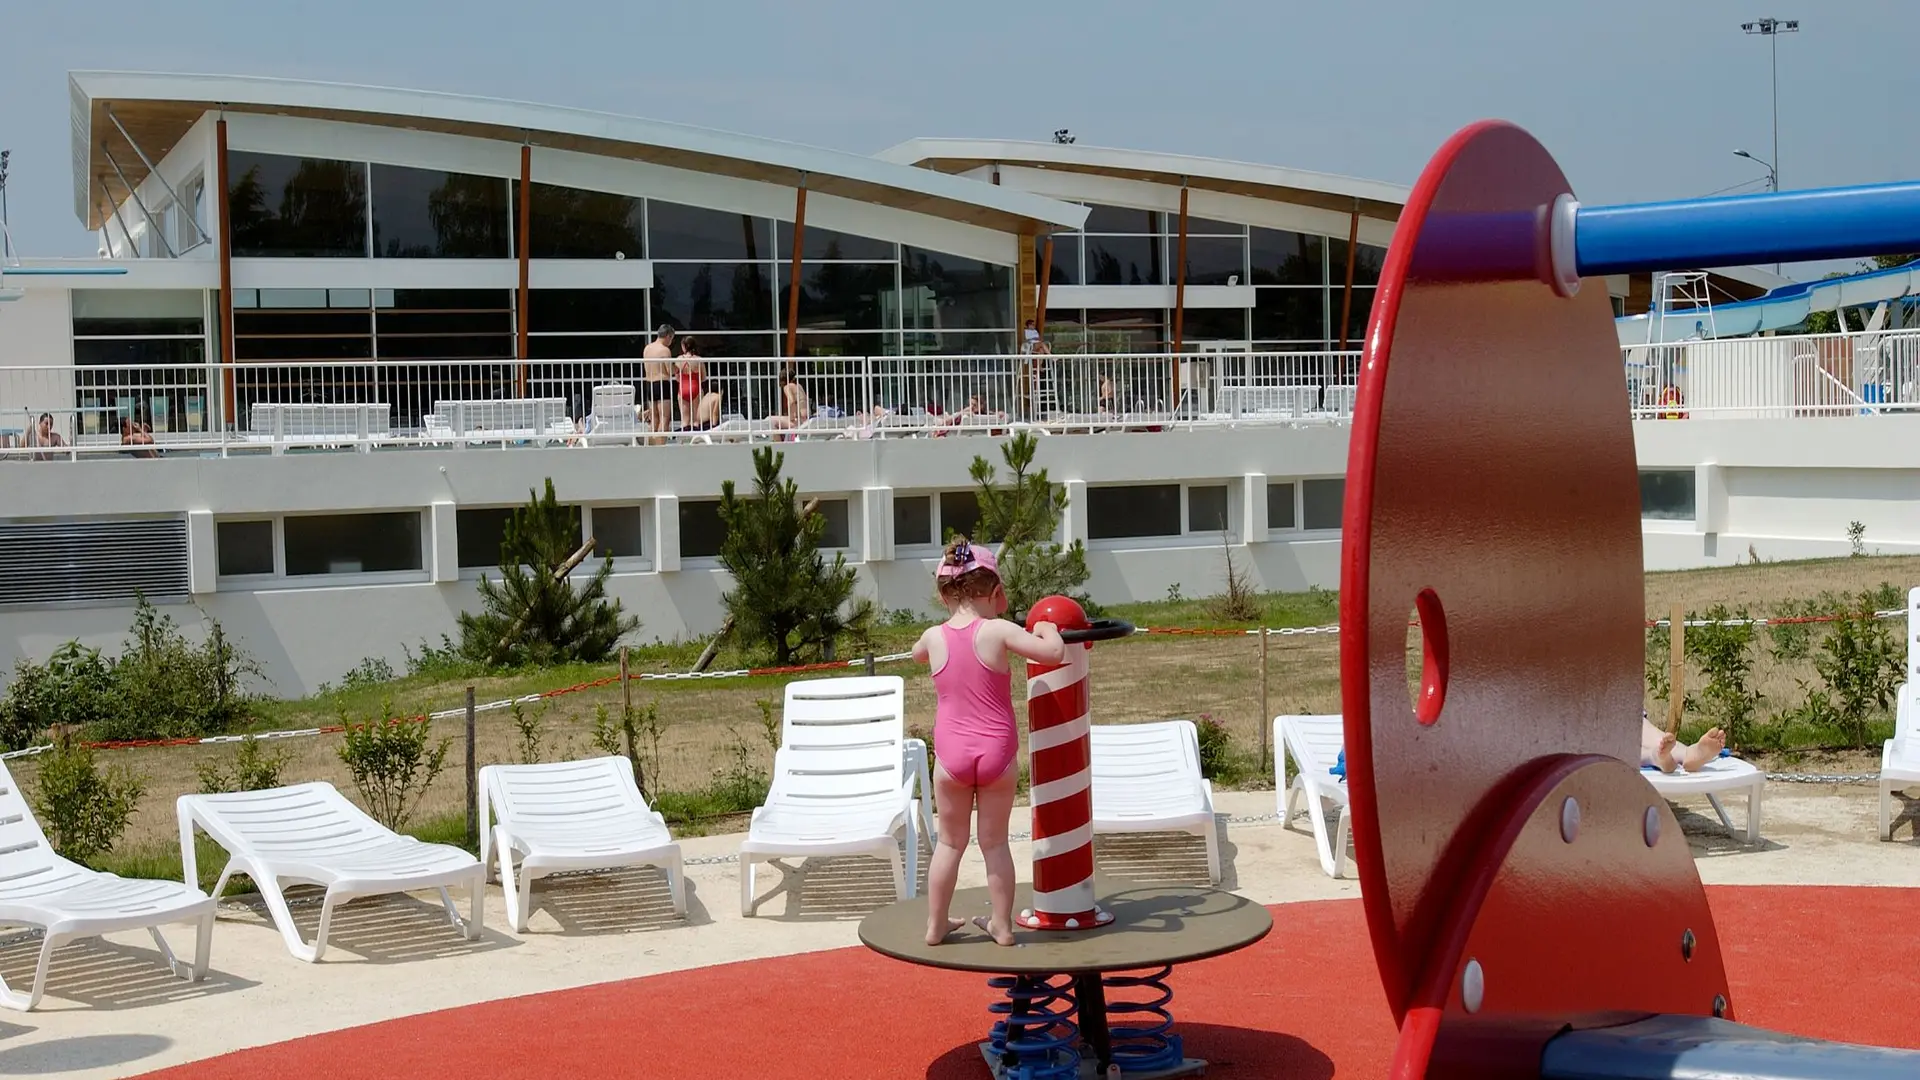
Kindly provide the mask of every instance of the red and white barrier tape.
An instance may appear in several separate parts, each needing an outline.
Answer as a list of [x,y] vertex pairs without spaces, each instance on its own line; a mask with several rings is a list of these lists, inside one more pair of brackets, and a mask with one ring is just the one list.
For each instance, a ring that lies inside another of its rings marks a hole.
[[[867,663],[864,657],[851,660],[776,667],[700,672],[670,672],[630,674],[630,682],[714,680],[850,669]],[[91,749],[118,749],[234,743],[250,738],[270,740],[334,734],[345,730],[341,724],[320,727],[234,735],[89,743]],[[1338,635],[1339,625],[1306,627],[1238,629],[1224,628],[1137,628],[1137,634],[1222,637]],[[475,705],[475,713],[493,711],[619,683],[617,674],[572,686]],[[1685,620],[1685,627],[1781,626],[1838,622],[1839,615],[1803,616],[1714,620]],[[388,722],[417,722],[463,717],[465,706],[392,719]],[[52,750],[51,743],[0,753],[0,761],[32,756]],[[1873,619],[1905,618],[1908,613],[1904,608],[1872,611]],[[873,663],[892,663],[911,659],[911,653],[895,653],[873,657]],[[1646,629],[1670,627],[1670,619],[1647,620]]]

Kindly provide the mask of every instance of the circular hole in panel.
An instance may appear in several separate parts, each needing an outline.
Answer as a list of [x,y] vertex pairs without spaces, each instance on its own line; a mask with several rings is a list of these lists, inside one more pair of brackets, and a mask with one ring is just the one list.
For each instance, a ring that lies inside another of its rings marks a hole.
[[1407,674],[1411,708],[1420,723],[1430,725],[1437,721],[1444,706],[1449,670],[1449,646],[1445,611],[1437,594],[1430,587],[1418,593],[1409,621],[1407,644]]

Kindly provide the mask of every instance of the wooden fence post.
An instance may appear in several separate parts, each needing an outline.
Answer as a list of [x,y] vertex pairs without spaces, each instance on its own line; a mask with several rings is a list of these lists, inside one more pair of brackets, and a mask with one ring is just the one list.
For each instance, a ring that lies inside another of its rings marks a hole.
[[1259,730],[1261,767],[1263,774],[1272,768],[1270,740],[1270,729],[1273,718],[1269,714],[1268,685],[1268,670],[1269,633],[1266,627],[1260,626],[1259,631],[1259,699],[1260,715],[1258,723]]
[[475,691],[472,686],[467,686],[465,696],[465,724],[466,746],[465,776],[466,798],[466,829],[467,845],[471,850],[479,851],[479,840],[476,747],[476,716]]
[[1685,610],[1683,605],[1676,604],[1671,607],[1670,619],[1669,697],[1667,734],[1676,734],[1684,712],[1685,686]]

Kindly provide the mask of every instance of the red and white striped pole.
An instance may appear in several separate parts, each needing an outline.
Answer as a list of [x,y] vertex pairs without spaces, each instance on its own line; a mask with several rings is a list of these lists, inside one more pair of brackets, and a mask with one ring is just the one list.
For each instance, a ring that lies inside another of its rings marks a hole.
[[[1028,665],[1028,688],[1033,860],[1033,907],[1022,911],[1016,920],[1026,928],[1053,930],[1087,929],[1111,922],[1114,915],[1097,907],[1094,891],[1087,644],[1068,644],[1062,665]],[[1089,627],[1084,610],[1069,598],[1054,596],[1037,602],[1027,616],[1028,629],[1046,620],[1064,631]]]

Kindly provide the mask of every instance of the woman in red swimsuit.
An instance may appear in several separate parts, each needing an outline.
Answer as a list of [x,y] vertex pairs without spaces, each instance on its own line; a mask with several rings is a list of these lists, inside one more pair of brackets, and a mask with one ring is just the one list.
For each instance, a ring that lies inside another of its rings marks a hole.
[[696,430],[698,408],[701,398],[705,371],[704,364],[695,341],[690,337],[684,337],[681,342],[682,350],[678,366],[677,393],[682,431]]

